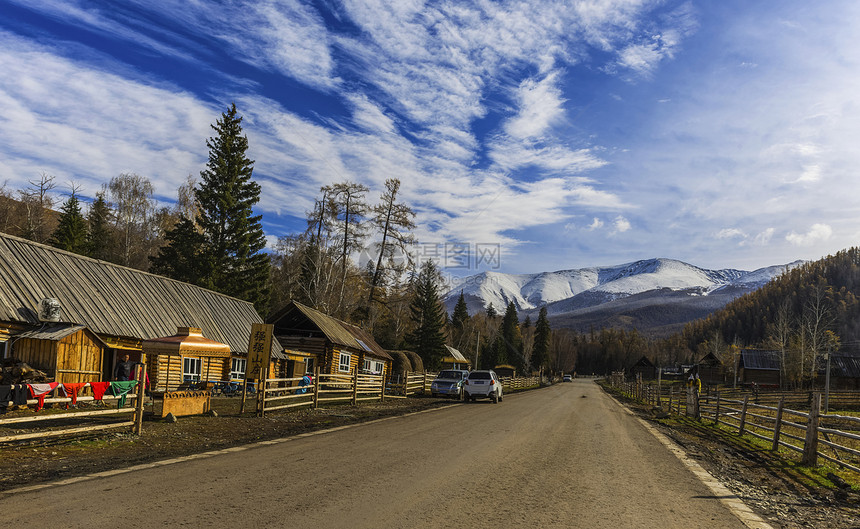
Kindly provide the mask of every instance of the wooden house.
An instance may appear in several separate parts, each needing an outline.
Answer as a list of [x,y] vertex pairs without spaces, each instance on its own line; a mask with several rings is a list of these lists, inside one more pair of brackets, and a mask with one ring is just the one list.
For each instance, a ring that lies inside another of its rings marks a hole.
[[391,373],[392,357],[378,345],[369,333],[358,327],[342,321],[294,301],[268,319],[274,326],[274,335],[284,348],[284,353],[287,358],[286,378],[293,378],[312,371],[317,366],[322,374],[352,374],[356,371],[387,376]]
[[657,368],[647,357],[643,356],[631,368],[630,372],[634,378],[640,373],[643,380],[655,380],[657,377]]
[[[59,382],[110,380],[117,358],[127,353],[132,361],[142,360],[142,345],[145,340],[168,336],[181,327],[199,328],[208,338],[230,346],[231,373],[243,376],[245,368],[234,372],[233,367],[240,368],[247,352],[252,323],[263,323],[252,304],[193,285],[79,255],[0,233],[0,355],[25,360],[35,368],[52,373]],[[54,314],[51,322],[40,320],[39,307],[42,299],[56,299],[59,304],[59,314]],[[271,356],[275,362],[285,358],[277,341],[273,340]]]
[[781,379],[781,368],[780,355],[779,351],[751,349],[741,349],[737,369],[738,383],[742,385],[750,385],[754,383],[760,386],[771,387],[779,387]]
[[[860,356],[840,354],[832,354],[830,362],[830,389],[855,390],[860,390]],[[826,360],[820,360],[821,367],[816,380],[816,385],[820,387],[824,387],[826,383]]]
[[702,383],[708,385],[721,385],[727,383],[727,376],[730,376],[722,362],[714,353],[709,353],[697,363],[699,377]]

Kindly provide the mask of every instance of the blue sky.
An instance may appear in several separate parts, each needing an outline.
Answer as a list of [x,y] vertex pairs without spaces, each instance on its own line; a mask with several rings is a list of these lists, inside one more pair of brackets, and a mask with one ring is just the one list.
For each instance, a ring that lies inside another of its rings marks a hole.
[[523,273],[616,264],[655,256],[680,259],[702,267],[750,269],[823,256],[860,243],[860,194],[858,188],[860,117],[860,6],[857,2],[639,1],[634,0],[457,2],[348,0],[220,2],[185,0],[103,2],[0,0],[0,182],[16,190],[44,171],[56,176],[60,192],[74,181],[88,197],[122,171],[149,177],[162,204],[175,200],[177,187],[205,166],[210,124],[234,101],[242,115],[263,196],[258,208],[270,239],[299,230],[321,186],[349,179],[369,185],[374,202],[388,177],[402,180],[402,198],[417,211],[419,241],[425,245],[464,243],[471,250],[471,267],[452,271],[458,275],[475,271],[476,250],[498,246],[502,255],[487,264],[504,272]]

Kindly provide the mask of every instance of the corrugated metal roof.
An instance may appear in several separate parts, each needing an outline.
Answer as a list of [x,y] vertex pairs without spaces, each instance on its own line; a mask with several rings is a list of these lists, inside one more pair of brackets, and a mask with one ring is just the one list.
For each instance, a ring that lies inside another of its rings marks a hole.
[[[0,233],[0,321],[38,324],[37,305],[42,298],[56,298],[61,302],[61,321],[84,325],[97,334],[144,340],[173,334],[177,327],[200,327],[209,338],[228,344],[234,353],[247,353],[251,323],[263,323],[251,303],[188,284],[133,269],[93,259]],[[272,353],[277,359],[283,356],[281,345],[273,340]]]
[[[358,351],[365,351],[378,358],[392,360],[391,356],[380,346],[376,343],[371,334],[360,328],[332,317],[295,301],[293,301],[269,320],[275,324],[277,330],[279,322],[288,321],[295,325],[299,320],[295,320],[295,312],[297,312],[312,322],[315,327],[332,343]],[[277,331],[279,336],[288,336],[286,331]]]
[[853,378],[860,378],[860,356],[842,355],[831,355],[831,375],[833,376]]
[[82,325],[63,323],[50,323],[44,325],[39,328],[23,332],[15,335],[14,338],[28,338],[58,341],[81,330],[87,328]]
[[741,349],[740,366],[749,369],[772,370],[780,370],[780,355],[779,351],[750,349]]

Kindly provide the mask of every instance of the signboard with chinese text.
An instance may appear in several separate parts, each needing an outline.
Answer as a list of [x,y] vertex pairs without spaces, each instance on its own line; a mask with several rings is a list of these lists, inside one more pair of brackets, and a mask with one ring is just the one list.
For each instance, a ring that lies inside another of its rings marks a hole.
[[267,367],[270,359],[273,329],[273,324],[265,324],[253,323],[249,343],[247,366],[245,376],[246,380],[253,380],[260,379],[264,367]]

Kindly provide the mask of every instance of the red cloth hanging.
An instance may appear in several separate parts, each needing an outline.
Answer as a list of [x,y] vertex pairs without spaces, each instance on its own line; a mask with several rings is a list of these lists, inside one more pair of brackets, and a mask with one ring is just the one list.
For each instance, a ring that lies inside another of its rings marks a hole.
[[37,412],[42,410],[44,406],[44,400],[46,395],[58,387],[59,383],[54,382],[50,383],[27,384],[32,398],[38,399],[36,410]]

